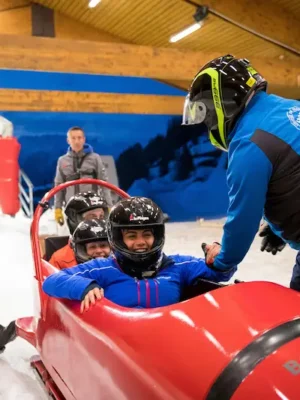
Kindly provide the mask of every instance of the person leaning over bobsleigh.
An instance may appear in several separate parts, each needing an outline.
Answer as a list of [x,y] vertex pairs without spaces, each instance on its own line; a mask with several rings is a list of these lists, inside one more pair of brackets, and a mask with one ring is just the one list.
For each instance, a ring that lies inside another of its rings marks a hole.
[[[100,219],[106,219],[108,216],[108,207],[105,200],[95,192],[90,191],[79,193],[71,197],[67,204],[65,209],[66,221],[71,235],[72,235],[80,222],[93,219],[93,218]],[[69,242],[67,245],[56,251],[53,254],[49,261],[52,265],[59,269],[62,269],[72,267],[78,264],[73,250]]]
[[[97,258],[107,258],[111,252],[108,240],[106,221],[102,219],[91,219],[80,223],[71,237],[70,241],[70,245],[74,252],[75,256],[76,262],[81,263]],[[5,350],[5,346],[16,338],[16,328],[15,321],[11,321],[7,328],[0,324],[0,354]]]
[[191,256],[181,255],[166,256],[163,252],[165,237],[164,217],[160,208],[150,199],[143,197],[132,197],[132,198],[119,201],[111,210],[108,220],[108,236],[113,256],[106,259],[97,259],[59,272],[47,277],[43,284],[43,290],[49,295],[55,297],[81,301],[81,313],[105,295],[106,298],[119,305],[126,307],[148,308],[171,305],[178,302],[183,288],[192,284],[198,278],[204,278],[215,282],[228,281],[235,271],[236,267],[226,273],[215,271],[207,266],[204,259]]
[[[300,143],[299,139],[300,127],[300,102],[266,93],[268,84],[266,80],[251,64],[247,59],[240,59],[230,55],[224,55],[209,62],[200,69],[193,80],[184,105],[183,124],[204,126],[212,145],[228,153],[227,181],[229,198],[229,205],[226,222],[223,229],[222,246],[216,256],[211,257],[208,250],[208,256],[213,263],[211,267],[224,272],[243,261],[259,228],[261,219],[265,219],[265,224],[260,231],[260,236],[263,237],[261,250],[275,254],[280,251],[288,244],[300,253]],[[295,264],[289,287],[300,292],[300,269],[298,263]]]

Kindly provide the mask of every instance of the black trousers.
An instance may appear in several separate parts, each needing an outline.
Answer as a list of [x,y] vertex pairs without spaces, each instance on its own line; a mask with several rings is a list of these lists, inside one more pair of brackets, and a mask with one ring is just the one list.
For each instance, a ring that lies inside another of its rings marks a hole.
[[296,262],[293,269],[292,277],[290,283],[290,288],[300,292],[300,251],[299,251],[296,257]]

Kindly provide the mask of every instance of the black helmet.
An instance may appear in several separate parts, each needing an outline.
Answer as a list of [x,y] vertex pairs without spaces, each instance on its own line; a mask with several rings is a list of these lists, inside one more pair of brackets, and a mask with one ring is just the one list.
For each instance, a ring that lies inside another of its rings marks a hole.
[[90,219],[92,220],[82,221],[77,227],[71,238],[71,245],[74,251],[76,259],[78,263],[84,263],[92,258],[87,255],[85,244],[97,241],[108,241],[107,228],[105,220],[95,219]]
[[106,202],[104,198],[100,196],[97,193],[90,191],[82,193],[79,193],[71,197],[67,204],[65,209],[66,219],[70,232],[72,235],[78,225],[83,219],[82,214],[90,210],[98,208],[102,208],[104,210],[105,220],[108,216],[108,207]]
[[[139,278],[154,275],[160,267],[163,255],[162,250],[164,245],[165,237],[164,216],[162,210],[150,199],[143,197],[132,197],[132,198],[121,200],[111,210],[108,220],[108,237],[111,248],[122,270],[129,275]],[[152,229],[155,240],[151,250],[140,253],[134,252],[129,250],[123,241],[122,229]]]
[[267,83],[263,77],[253,68],[247,59],[238,59],[229,54],[215,59],[204,66],[195,77],[193,81],[185,102],[183,116],[183,124],[197,124],[204,123],[209,131],[209,137],[212,144],[221,149],[227,151],[229,144],[229,136],[232,131],[237,120],[255,93],[261,90],[267,90]]

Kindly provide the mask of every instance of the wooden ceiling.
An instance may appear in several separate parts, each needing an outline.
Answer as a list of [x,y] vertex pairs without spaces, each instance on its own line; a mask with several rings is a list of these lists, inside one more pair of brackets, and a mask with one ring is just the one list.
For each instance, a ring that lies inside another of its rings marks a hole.
[[202,28],[184,39],[176,43],[169,43],[169,37],[173,34],[179,32],[185,27],[194,23],[193,16],[196,8],[184,0],[102,0],[100,4],[92,9],[88,8],[88,0],[34,0],[36,2],[60,12],[74,19],[119,37],[122,41],[135,44],[186,49],[194,51],[228,53],[243,57],[261,57],[289,61],[300,61],[300,0],[237,0],[211,0],[205,1],[197,0],[193,1],[198,4],[202,3],[221,13],[235,22],[249,26],[257,32],[278,40],[278,32],[282,42],[296,49],[298,54],[253,34],[216,15],[210,13],[205,20]]

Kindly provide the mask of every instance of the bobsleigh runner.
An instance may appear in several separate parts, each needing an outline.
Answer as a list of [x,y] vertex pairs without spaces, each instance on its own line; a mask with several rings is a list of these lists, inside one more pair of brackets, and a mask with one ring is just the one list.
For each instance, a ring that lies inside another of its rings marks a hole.
[[32,366],[36,369],[50,394],[57,400],[126,400],[186,400],[195,399],[218,400],[277,399],[300,400],[300,296],[297,292],[279,285],[267,282],[253,282],[224,285],[198,280],[184,294],[180,302],[171,306],[141,310],[121,307],[104,298],[82,316],[79,302],[58,299],[47,296],[42,289],[42,284],[46,277],[57,270],[46,261],[52,254],[41,254],[38,233],[39,220],[50,199],[60,190],[79,183],[93,183],[113,190],[122,197],[129,197],[126,193],[108,183],[92,179],[82,179],[57,186],[46,194],[36,209],[31,228],[31,238],[35,269],[35,278],[38,295],[36,299],[37,315],[16,320],[16,334],[33,345],[40,356],[32,361]]

